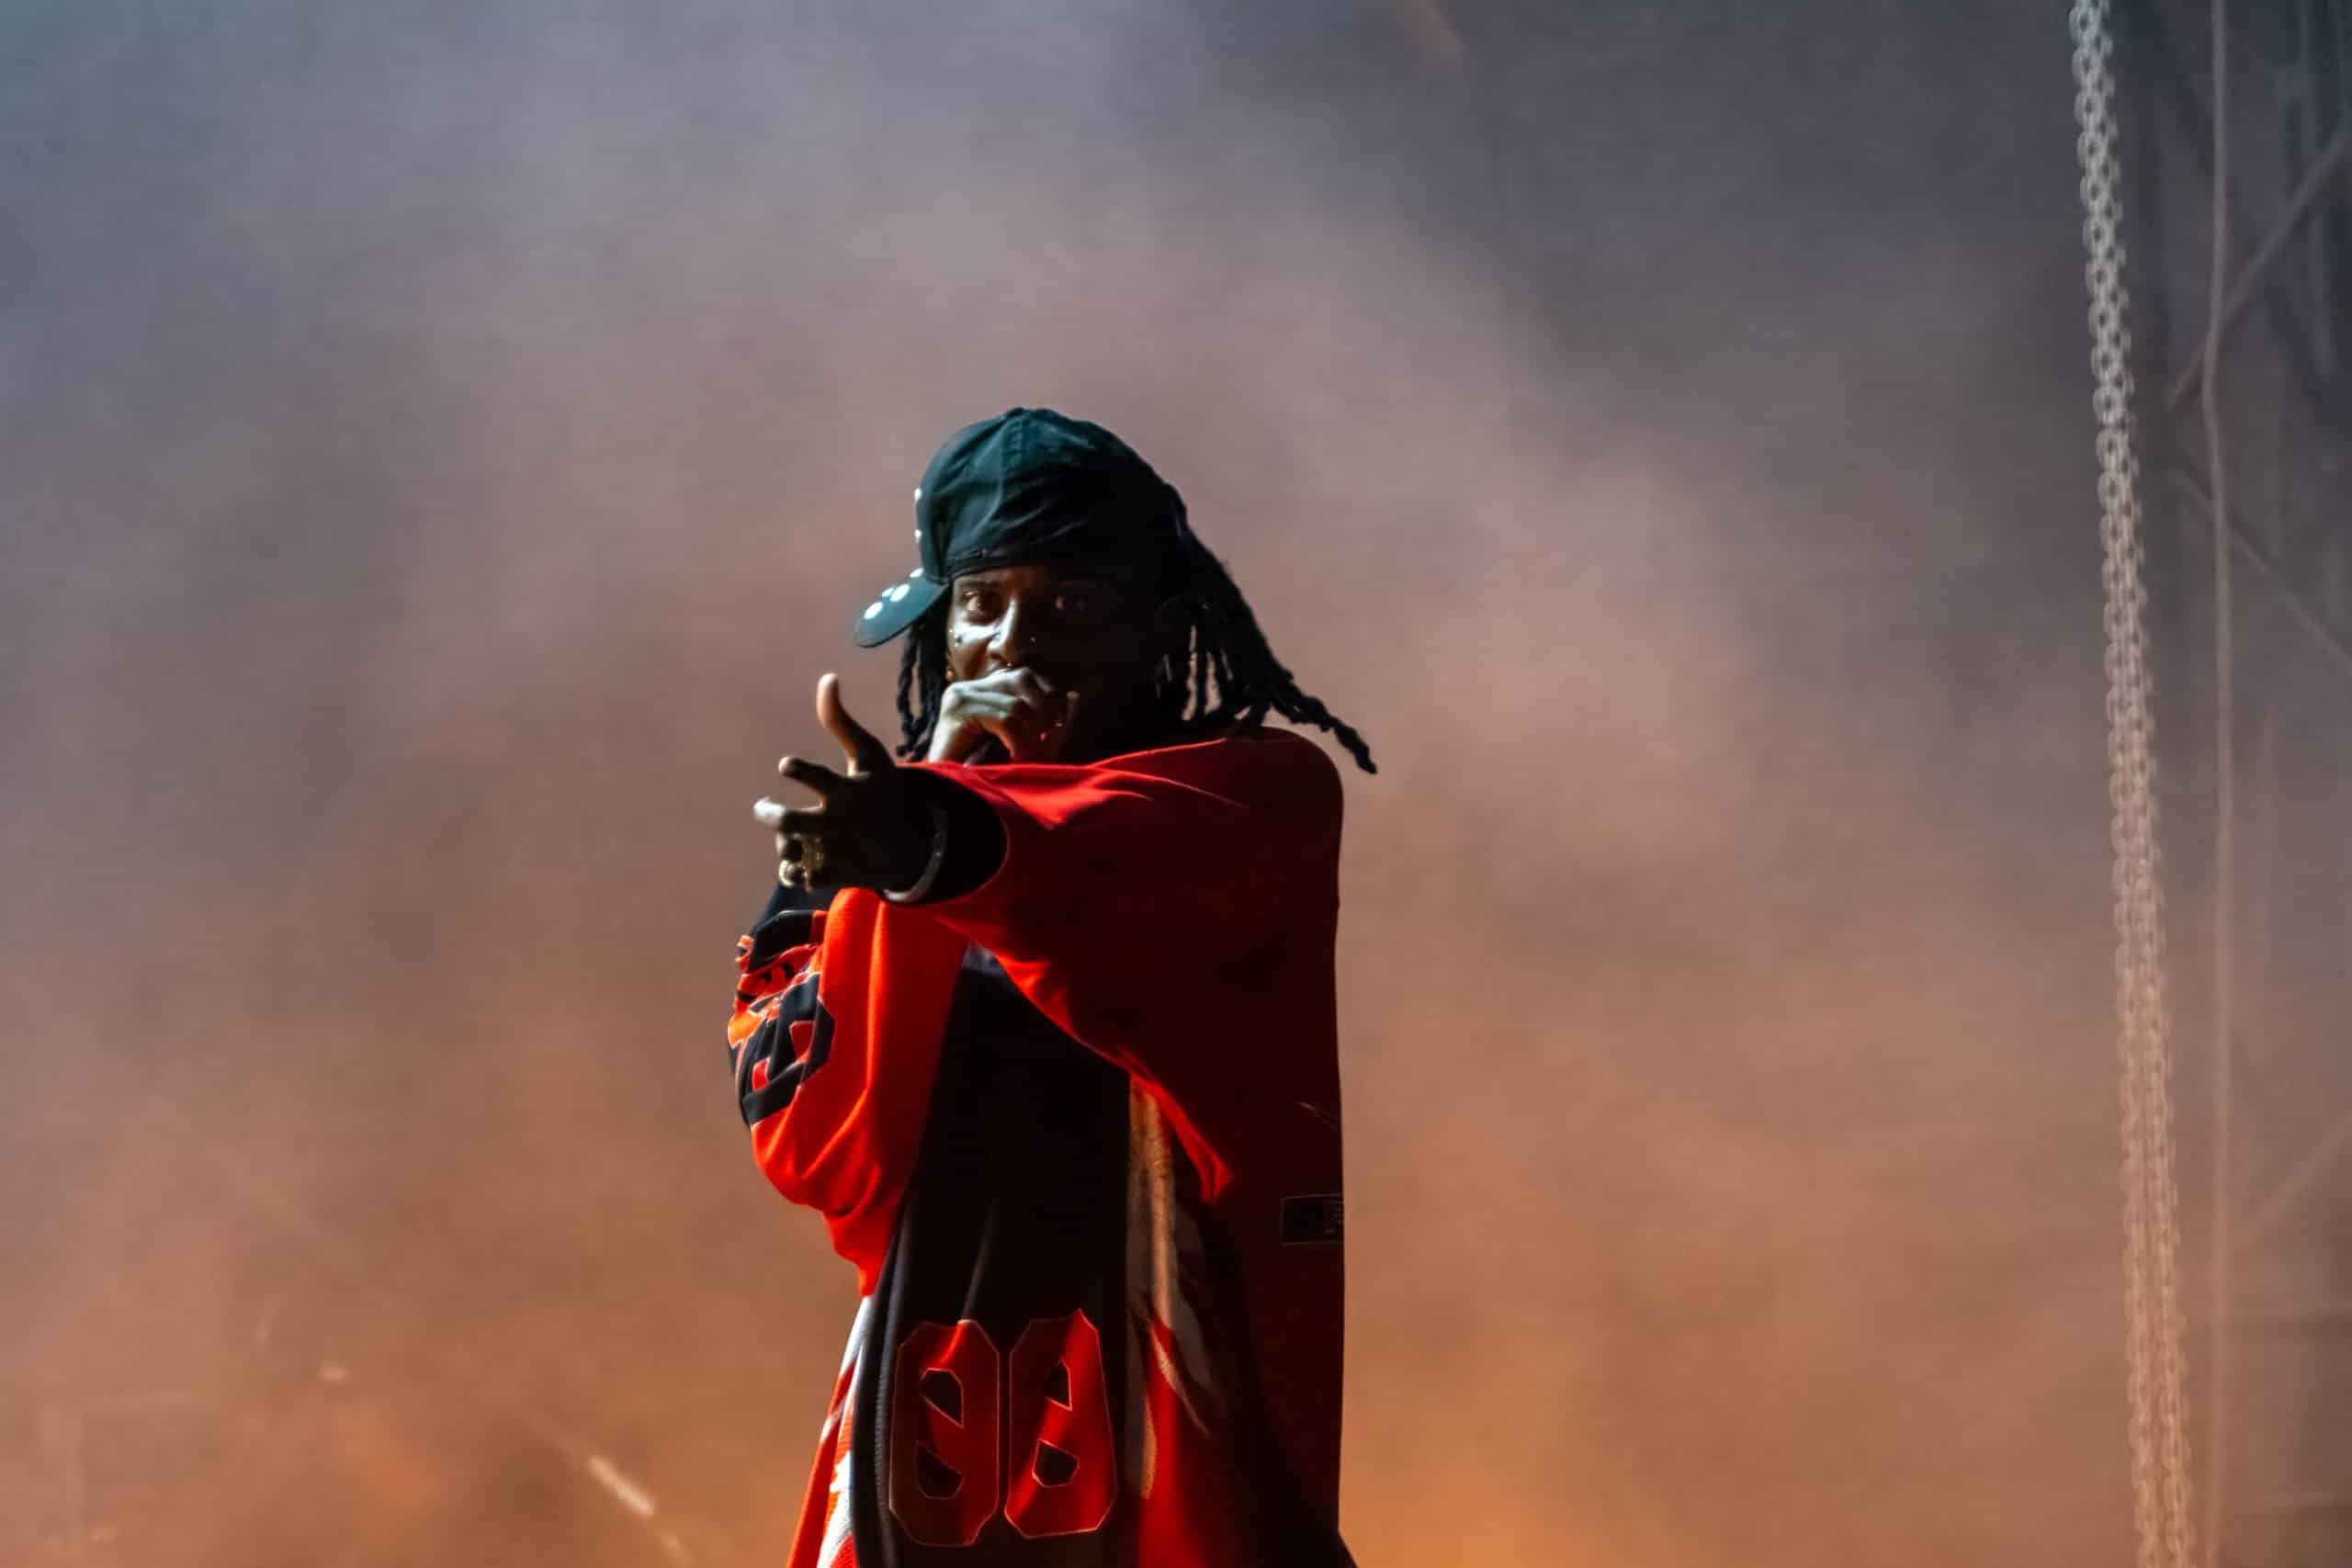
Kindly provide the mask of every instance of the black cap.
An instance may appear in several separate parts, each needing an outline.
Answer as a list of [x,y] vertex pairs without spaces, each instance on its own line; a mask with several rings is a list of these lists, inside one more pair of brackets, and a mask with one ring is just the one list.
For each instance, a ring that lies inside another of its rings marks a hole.
[[852,639],[858,647],[876,647],[905,631],[965,572],[1043,558],[1109,553],[1128,559],[1155,579],[1182,553],[1190,537],[1181,497],[1137,455],[1107,428],[1042,408],[1015,408],[957,431],[937,450],[914,494],[915,533],[921,562],[905,578],[883,589],[853,624]]

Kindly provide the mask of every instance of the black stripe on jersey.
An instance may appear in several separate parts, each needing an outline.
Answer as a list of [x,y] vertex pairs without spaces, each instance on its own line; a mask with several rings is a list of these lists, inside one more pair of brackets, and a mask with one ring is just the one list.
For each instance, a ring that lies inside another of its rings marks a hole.
[[[794,984],[778,996],[775,1010],[743,1045],[737,1065],[737,1085],[743,1120],[748,1127],[786,1109],[807,1076],[821,1067],[828,1058],[835,1027],[833,1017],[820,1000],[818,982],[813,976]],[[809,1043],[806,1053],[796,1053],[790,1029],[795,1022],[809,1024]],[[758,1089],[752,1088],[754,1063],[768,1063],[767,1081]]]

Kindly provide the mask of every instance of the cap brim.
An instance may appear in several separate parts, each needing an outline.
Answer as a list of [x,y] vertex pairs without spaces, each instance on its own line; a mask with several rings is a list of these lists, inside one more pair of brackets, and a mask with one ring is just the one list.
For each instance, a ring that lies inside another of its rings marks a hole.
[[893,639],[910,626],[944,593],[946,586],[917,573],[886,587],[861,613],[852,625],[851,638],[855,647],[873,648]]

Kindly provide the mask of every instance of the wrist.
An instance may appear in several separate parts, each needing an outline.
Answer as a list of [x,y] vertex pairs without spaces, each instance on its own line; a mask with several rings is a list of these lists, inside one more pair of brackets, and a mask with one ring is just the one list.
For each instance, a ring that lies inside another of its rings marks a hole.
[[910,886],[901,885],[894,902],[933,904],[956,900],[987,885],[998,873],[1007,854],[1008,837],[997,807],[965,781],[978,782],[978,773],[964,766],[919,764],[905,769],[904,779],[923,808],[924,836],[928,840],[939,827],[928,811],[935,807],[945,818],[939,870],[924,890],[917,894]]
[[920,845],[909,856],[910,863],[879,889],[885,898],[894,902],[916,902],[930,893],[946,859],[948,833],[948,812],[944,805],[934,801],[918,807],[921,837],[910,835],[910,845]]

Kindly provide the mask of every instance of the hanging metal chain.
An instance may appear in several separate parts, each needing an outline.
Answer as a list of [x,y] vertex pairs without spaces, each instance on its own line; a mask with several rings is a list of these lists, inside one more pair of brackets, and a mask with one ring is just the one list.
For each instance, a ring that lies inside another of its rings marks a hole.
[[2192,1553],[2184,1328],[2179,1296],[2179,1234],[2170,1079],[2171,1066],[2154,781],[2152,686],[2145,625],[2146,597],[2132,412],[2133,396],[2112,69],[2113,39],[2107,0],[2075,0],[2070,14],[2088,291],[2104,564],[2107,705],[2114,875],[2130,1432],[2139,1568],[2189,1568]]

